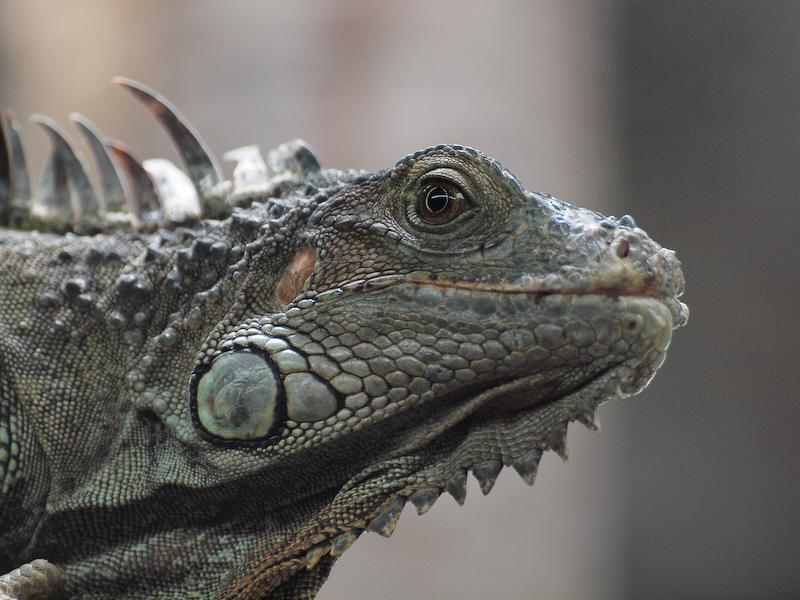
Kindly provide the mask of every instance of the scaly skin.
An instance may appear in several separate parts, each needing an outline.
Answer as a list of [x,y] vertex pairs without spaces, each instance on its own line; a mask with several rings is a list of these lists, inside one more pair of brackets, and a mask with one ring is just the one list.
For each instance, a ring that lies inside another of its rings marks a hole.
[[[503,464],[512,466],[531,484],[542,450],[563,451],[567,424],[575,418],[592,427],[595,407],[607,399],[639,393],[663,361],[673,328],[686,323],[687,308],[676,299],[684,285],[678,261],[626,217],[616,220],[524,189],[501,165],[471,148],[442,145],[407,156],[386,172],[360,173],[297,167],[254,192],[229,192],[227,216],[153,230],[115,224],[92,236],[0,230],[0,573],[39,558],[58,566],[66,594],[89,598],[313,598],[337,557],[367,528],[389,536],[407,498],[424,512],[444,489],[463,503],[467,470],[472,470],[487,494]],[[453,194],[446,210],[425,213],[424,201],[435,187]],[[20,593],[19,575],[0,582],[0,598]]]

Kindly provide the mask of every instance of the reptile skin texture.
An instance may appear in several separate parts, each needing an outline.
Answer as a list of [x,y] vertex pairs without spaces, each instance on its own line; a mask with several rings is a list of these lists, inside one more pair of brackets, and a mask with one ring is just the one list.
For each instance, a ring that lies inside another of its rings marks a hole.
[[0,158],[0,574],[0,599],[63,598],[314,598],[338,557],[366,530],[390,536],[407,501],[424,513],[445,491],[463,504],[469,471],[487,495],[503,467],[511,467],[531,485],[544,450],[565,455],[567,426],[576,420],[593,429],[598,404],[640,392],[663,363],[673,330],[687,322],[681,267],[673,252],[654,242],[629,216],[608,217],[526,189],[501,163],[466,145],[440,145],[410,154],[385,171],[325,170],[309,145],[296,139],[263,155],[253,146],[226,153],[237,164],[229,181],[200,137],[168,101],[139,82],[115,79],[158,118],[178,147],[185,170],[163,160],[139,161],[127,146],[106,136],[81,114],[72,117],[100,177],[89,178],[82,155],[59,126],[47,117],[34,117],[52,144],[40,186],[30,185],[20,127],[10,112],[3,116]]

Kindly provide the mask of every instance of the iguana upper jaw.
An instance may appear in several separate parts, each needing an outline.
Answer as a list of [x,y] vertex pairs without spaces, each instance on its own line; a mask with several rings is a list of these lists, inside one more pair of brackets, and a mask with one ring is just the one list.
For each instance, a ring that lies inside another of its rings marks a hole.
[[646,298],[658,300],[668,307],[672,315],[673,323],[676,328],[685,324],[688,319],[688,307],[679,300],[680,291],[662,289],[660,279],[648,278],[634,272],[629,272],[625,269],[618,269],[606,275],[608,283],[601,283],[588,290],[581,286],[572,287],[567,283],[557,284],[549,277],[539,277],[535,274],[525,275],[516,280],[495,283],[465,280],[454,280],[431,275],[433,274],[414,272],[402,280],[417,285],[441,289],[443,294],[448,294],[450,290],[469,290],[477,293],[525,295],[530,299],[551,295],[570,296],[592,296]]
[[[587,264],[569,264],[560,270],[549,271],[535,266],[526,269],[516,265],[503,268],[502,261],[495,258],[494,268],[486,269],[491,260],[482,263],[479,258],[483,251],[473,253],[478,260],[473,271],[452,274],[435,270],[414,270],[387,275],[379,272],[369,275],[361,274],[359,279],[319,286],[317,300],[321,302],[338,299],[344,295],[376,291],[403,284],[416,288],[413,296],[424,304],[427,297],[456,295],[465,291],[489,298],[499,295],[516,296],[533,301],[549,295],[576,296],[638,297],[655,299],[663,303],[670,311],[674,327],[680,327],[688,321],[688,307],[679,299],[683,292],[684,280],[680,264],[673,251],[659,246],[650,240],[643,231],[637,228],[620,227],[610,234],[598,226],[586,225],[588,231],[601,231],[600,240],[592,240],[592,245],[597,247],[597,257],[590,262],[581,257]],[[508,256],[520,261],[519,255],[522,251]]]
[[[680,301],[681,290],[664,290],[652,282],[640,277],[638,281],[626,286],[615,287],[612,283],[598,286],[587,292],[584,288],[554,284],[551,279],[528,275],[515,281],[503,281],[495,283],[464,279],[456,280],[438,276],[434,273],[416,271],[406,275],[378,275],[323,291],[315,298],[321,302],[337,299],[346,294],[375,291],[402,284],[409,284],[416,287],[415,296],[435,294],[440,294],[446,297],[464,291],[473,292],[477,295],[485,294],[487,298],[499,295],[524,297],[531,301],[552,295],[565,296],[595,296],[652,299],[660,301],[670,310],[674,328],[685,325],[688,320],[689,310],[686,304]],[[628,278],[617,276],[617,280]]]

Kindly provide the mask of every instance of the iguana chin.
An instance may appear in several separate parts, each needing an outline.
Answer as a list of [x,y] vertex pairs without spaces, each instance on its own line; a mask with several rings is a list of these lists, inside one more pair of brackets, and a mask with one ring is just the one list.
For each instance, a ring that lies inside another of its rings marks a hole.
[[388,537],[408,500],[423,514],[445,490],[463,504],[469,470],[488,494],[503,466],[511,466],[531,485],[542,453],[549,448],[564,456],[567,424],[576,419],[592,429],[598,404],[642,391],[664,360],[672,330],[687,321],[681,268],[673,252],[657,245],[628,215],[616,220],[525,189],[500,163],[467,146],[439,145],[408,155],[384,172],[324,170],[310,147],[297,139],[270,152],[265,163],[255,146],[226,154],[237,163],[232,181],[226,181],[202,140],[166,100],[140,83],[117,79],[155,114],[178,145],[187,173],[165,161],[138,161],[126,146],[101,134],[84,116],[72,116],[99,168],[96,187],[64,132],[48,118],[36,117],[53,145],[36,198],[31,192],[18,123],[6,114],[0,152],[0,573],[25,565],[0,579],[0,597],[163,598],[313,598],[337,558],[367,529]]

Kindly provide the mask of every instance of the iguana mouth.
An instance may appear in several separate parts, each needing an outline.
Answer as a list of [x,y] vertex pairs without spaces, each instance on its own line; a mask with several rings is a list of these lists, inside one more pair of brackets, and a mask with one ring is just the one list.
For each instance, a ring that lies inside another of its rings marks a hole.
[[549,296],[602,296],[612,298],[636,298],[657,300],[668,308],[671,314],[674,328],[682,326],[688,321],[689,311],[687,305],[679,300],[683,289],[678,285],[667,285],[638,275],[626,285],[612,285],[609,281],[625,279],[620,273],[604,276],[605,283],[601,282],[592,287],[580,286],[570,286],[562,282],[554,281],[552,277],[523,276],[514,281],[486,282],[475,280],[459,280],[439,276],[434,272],[418,271],[407,274],[379,275],[349,282],[337,287],[326,289],[315,296],[318,303],[333,300],[350,294],[370,292],[405,286],[412,290],[415,299],[419,299],[420,294],[448,296],[460,293],[515,297],[524,297],[534,301]]

